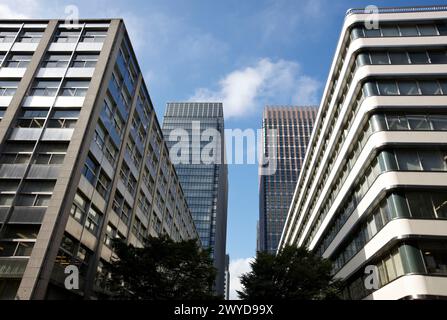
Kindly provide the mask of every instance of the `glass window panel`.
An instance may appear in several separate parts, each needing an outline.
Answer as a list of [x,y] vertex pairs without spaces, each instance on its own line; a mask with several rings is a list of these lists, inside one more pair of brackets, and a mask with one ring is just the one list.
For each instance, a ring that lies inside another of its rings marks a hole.
[[421,192],[406,192],[406,196],[412,217],[415,218],[429,218],[429,219],[434,217],[434,210],[431,201],[430,197],[425,194]]
[[395,271],[393,262],[392,257],[390,257],[385,260],[385,265],[389,281],[391,281],[395,279],[396,277],[396,273]]
[[415,25],[400,25],[399,28],[402,36],[418,36],[418,31]]
[[425,24],[423,25],[419,25],[417,26],[420,34],[422,36],[436,36],[438,35],[435,25],[429,24]]
[[396,276],[398,277],[404,275],[404,270],[401,257],[399,253],[399,250],[397,249],[392,253],[392,257],[394,265],[396,272]]
[[445,23],[439,23],[437,24],[436,25],[436,26],[440,35],[447,35],[447,24]]
[[434,130],[447,130],[447,115],[430,115],[429,118]]
[[426,150],[417,151],[422,163],[423,169],[429,171],[444,171],[446,168],[446,166],[443,155],[440,151]]
[[0,206],[10,206],[12,204],[14,197],[14,195],[10,194],[0,194]]
[[399,90],[401,95],[418,95],[420,94],[417,85],[416,81],[400,81],[398,82]]
[[431,80],[425,81],[418,81],[418,83],[422,93],[422,95],[438,95],[442,94],[440,87],[437,81],[429,81]]
[[430,130],[430,127],[428,122],[426,118],[426,116],[420,115],[407,115],[407,119],[411,130]]
[[380,29],[367,29],[365,28],[364,30],[366,37],[381,37],[381,34]]
[[381,28],[383,36],[388,37],[395,37],[399,36],[399,31],[396,25],[383,25],[385,26],[381,26]]
[[429,60],[426,52],[424,51],[420,52],[409,52],[409,54],[410,60],[412,64],[428,64],[429,62]]
[[444,192],[440,193],[442,192],[438,193],[432,193],[431,197],[432,197],[433,204],[435,212],[438,218],[447,218],[447,193]]
[[396,150],[395,152],[397,160],[399,167],[400,170],[419,171],[422,170],[417,155],[413,150],[406,150],[402,149],[400,150]]
[[388,129],[391,130],[408,130],[408,124],[407,120],[405,116],[391,115],[386,115],[386,120],[388,125]]
[[447,63],[447,52],[445,51],[430,51],[429,54],[430,60],[432,64],[442,64]]
[[395,81],[380,81],[378,84],[380,94],[383,95],[397,95],[398,93],[397,86]]
[[388,283],[388,279],[385,267],[383,263],[382,262],[378,262],[380,263],[377,265],[379,271],[379,275],[380,281],[381,286],[383,286]]
[[439,84],[440,84],[442,90],[442,94],[447,95],[447,81],[445,80],[439,80]]
[[15,254],[15,256],[30,256],[33,248],[34,244],[33,242],[20,242],[17,248],[17,250]]
[[390,64],[387,52],[371,52],[370,55],[372,64]]
[[389,56],[391,61],[391,64],[401,65],[405,64],[409,64],[409,60],[406,52],[389,52]]

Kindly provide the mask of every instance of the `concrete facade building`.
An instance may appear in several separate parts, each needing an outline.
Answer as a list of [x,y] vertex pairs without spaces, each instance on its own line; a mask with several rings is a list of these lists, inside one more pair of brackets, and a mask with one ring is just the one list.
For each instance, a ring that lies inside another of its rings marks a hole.
[[[222,103],[179,102],[167,104],[166,110],[163,122],[163,133],[172,154],[173,146],[178,145],[180,139],[186,139],[185,150],[174,152],[170,157],[181,155],[186,157],[182,160],[173,161],[177,172],[195,223],[203,248],[210,248],[214,264],[218,271],[216,282],[216,292],[224,297],[227,218],[228,182],[227,165],[225,159],[225,143],[223,107]],[[204,160],[211,154],[210,159]]]
[[[111,239],[118,237],[135,246],[141,246],[145,236],[167,234],[175,240],[199,238],[175,170],[170,161],[167,148],[145,84],[122,19],[82,20],[75,25],[56,20],[14,20],[0,21],[0,279],[0,299],[86,299],[98,297],[104,292],[97,281],[103,274],[103,268],[112,258]],[[64,267],[72,263],[80,269],[80,290],[67,290],[64,286]]]
[[[259,220],[257,242],[258,250],[274,254],[276,252],[292,198],[306,151],[318,109],[314,107],[276,106],[269,106],[264,109],[262,129],[263,133],[263,154],[276,162],[276,172],[271,175],[263,175],[259,177],[260,182],[259,191]],[[268,154],[269,147],[274,143],[276,144],[276,148],[270,150],[276,150],[276,155]],[[276,130],[275,134],[268,130]]]
[[[291,204],[279,248],[287,244],[303,246],[334,262],[334,277],[345,281],[347,285],[343,295],[348,299],[415,299],[447,297],[447,164],[447,6],[428,7],[381,8],[375,16],[377,27],[371,21],[371,15],[362,9],[351,9],[347,13],[325,89],[309,147]],[[370,265],[378,280],[377,287],[367,287],[365,269]]]

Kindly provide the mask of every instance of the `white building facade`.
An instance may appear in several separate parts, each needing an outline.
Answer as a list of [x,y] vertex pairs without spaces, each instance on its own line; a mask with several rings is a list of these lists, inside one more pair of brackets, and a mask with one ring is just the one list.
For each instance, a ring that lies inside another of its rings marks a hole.
[[[333,277],[345,280],[344,298],[349,299],[435,299],[447,297],[447,42],[447,7],[382,8],[376,15],[365,13],[363,9],[351,9],[347,13],[305,159],[281,238],[279,249],[286,245],[303,246],[334,262]],[[379,286],[373,289],[365,287],[366,266],[375,266]],[[377,25],[371,22],[371,18],[378,18]]]

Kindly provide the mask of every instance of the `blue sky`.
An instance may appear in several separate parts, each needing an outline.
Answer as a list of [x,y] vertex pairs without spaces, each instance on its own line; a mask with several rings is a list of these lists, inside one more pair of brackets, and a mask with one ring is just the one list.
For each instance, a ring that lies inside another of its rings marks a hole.
[[[226,117],[226,128],[259,128],[264,105],[318,104],[325,84],[346,10],[352,7],[364,7],[371,4],[379,6],[397,6],[443,4],[447,1],[394,1],[264,0],[227,0],[223,1],[197,0],[170,1],[164,0],[134,0],[120,1],[116,0],[76,1],[32,0],[15,1],[1,0],[0,5],[0,18],[23,17],[35,18],[48,17],[64,17],[65,6],[71,4],[78,5],[80,17],[123,17],[127,27],[160,121],[162,121],[166,101],[199,100],[223,100]],[[233,262],[233,276],[247,269],[247,258],[255,256],[256,240],[256,222],[258,218],[258,184],[257,167],[253,165],[231,165],[229,169],[229,195],[227,249]],[[237,286],[237,278],[232,285]]]

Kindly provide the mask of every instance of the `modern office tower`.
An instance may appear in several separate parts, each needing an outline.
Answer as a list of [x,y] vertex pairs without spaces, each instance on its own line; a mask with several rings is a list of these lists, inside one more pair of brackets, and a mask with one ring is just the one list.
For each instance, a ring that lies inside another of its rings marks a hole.
[[230,284],[230,273],[229,268],[230,262],[230,258],[228,254],[226,254],[225,263],[225,290],[224,288],[225,296],[225,300],[229,300]]
[[[111,240],[118,237],[135,246],[141,246],[145,236],[167,234],[176,240],[198,238],[196,230],[174,168],[170,162],[167,148],[122,19],[107,20],[83,20],[76,24],[68,24],[58,20],[0,21],[0,223],[0,299],[85,299],[102,297],[103,289],[99,285],[103,270],[113,255]],[[66,265],[76,265],[79,270],[79,289],[68,290],[64,285]]]
[[360,9],[351,9],[347,13],[307,153],[279,246],[287,244],[306,247],[324,257],[334,261],[334,277],[346,281],[345,297],[349,299],[413,299],[447,297],[447,144],[447,11],[444,7],[384,8],[377,13],[378,28],[372,29],[371,15]]
[[[264,109],[262,126],[263,136],[263,154],[276,162],[276,172],[271,175],[260,175],[260,185],[258,239],[258,250],[275,254],[277,249],[286,218],[288,210],[295,188],[303,161],[318,109],[314,107],[290,107],[268,106]],[[276,155],[270,155],[268,149],[272,144],[276,144]],[[275,132],[268,130],[277,130]]]
[[[184,103],[168,103],[163,122],[163,133],[171,153],[171,161],[173,156],[179,156],[186,157],[186,159],[178,159],[174,164],[194,220],[203,248],[210,248],[214,263],[218,271],[215,288],[217,293],[224,296],[224,288],[226,243],[228,187],[227,166],[225,158],[224,120],[222,103],[207,103],[188,102]],[[186,150],[173,153],[173,146],[178,146],[178,138],[187,140]],[[215,150],[209,150],[208,147]]]

